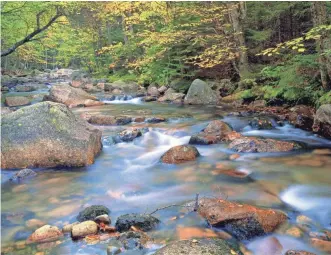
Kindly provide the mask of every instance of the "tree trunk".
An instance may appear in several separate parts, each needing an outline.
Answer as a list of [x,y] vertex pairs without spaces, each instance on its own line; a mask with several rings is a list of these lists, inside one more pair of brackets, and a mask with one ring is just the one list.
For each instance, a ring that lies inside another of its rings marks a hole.
[[239,72],[240,77],[249,70],[248,59],[247,55],[245,39],[244,35],[243,22],[246,16],[246,9],[245,2],[240,1],[242,2],[236,3],[228,3],[228,7],[230,20],[233,28],[236,42],[238,48],[239,56],[239,60],[238,64]]
[[[331,90],[331,56],[327,54],[323,54],[327,50],[331,49],[331,38],[330,33],[325,33],[325,32],[321,34],[321,38],[316,41],[317,50],[319,55],[319,60],[321,79],[322,84],[323,88],[327,91]],[[326,2],[312,2],[312,10],[314,26],[318,26],[327,24],[328,22],[326,10]]]

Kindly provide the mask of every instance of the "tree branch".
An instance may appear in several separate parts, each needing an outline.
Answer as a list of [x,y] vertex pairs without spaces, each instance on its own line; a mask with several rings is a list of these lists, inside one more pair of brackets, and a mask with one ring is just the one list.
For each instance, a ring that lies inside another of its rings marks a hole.
[[41,27],[38,26],[40,26],[39,21],[39,17],[41,13],[38,13],[37,16],[37,29],[28,35],[23,39],[17,42],[11,47],[6,50],[2,51],[1,52],[1,57],[7,56],[8,55],[14,52],[17,48],[26,43],[32,41],[33,37],[42,32],[52,25],[59,17],[63,16],[63,14],[59,12],[57,12],[57,14],[49,20],[49,21],[45,26]]

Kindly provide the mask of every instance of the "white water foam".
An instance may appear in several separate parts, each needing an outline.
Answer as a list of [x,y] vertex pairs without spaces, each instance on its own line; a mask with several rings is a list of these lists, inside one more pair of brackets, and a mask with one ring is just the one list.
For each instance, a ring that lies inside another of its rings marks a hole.
[[118,96],[113,100],[103,100],[101,101],[107,104],[142,104],[142,99],[139,97],[133,98],[131,97],[127,98],[129,97],[122,97]]

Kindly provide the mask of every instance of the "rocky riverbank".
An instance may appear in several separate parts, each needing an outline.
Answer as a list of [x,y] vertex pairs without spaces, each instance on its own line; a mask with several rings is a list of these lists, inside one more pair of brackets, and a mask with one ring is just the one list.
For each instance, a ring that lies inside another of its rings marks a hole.
[[[6,190],[2,218],[2,227],[13,230],[12,243],[2,246],[3,254],[79,254],[83,253],[112,254],[187,254],[318,254],[331,252],[331,235],[325,223],[325,216],[309,217],[311,207],[306,207],[307,202],[296,204],[293,198],[296,194],[282,195],[293,182],[310,182],[302,177],[309,166],[319,173],[330,165],[330,142],[305,131],[312,131],[325,137],[330,138],[330,105],[323,105],[316,111],[309,107],[300,105],[293,107],[271,107],[257,101],[235,107],[235,103],[224,103],[220,97],[215,96],[213,87],[200,80],[195,80],[190,86],[186,95],[171,88],[150,86],[146,89],[134,83],[92,81],[87,78],[72,78],[72,71],[58,71],[58,76],[54,76],[54,72],[39,75],[47,80],[52,78],[56,84],[50,84],[48,94],[42,97],[42,102],[26,101],[27,95],[16,96],[18,86],[31,86],[26,83],[9,87],[15,95],[4,98],[8,108],[2,108],[1,169],[22,169],[11,174],[5,185]],[[111,103],[114,96],[142,97],[141,108],[134,104],[125,107]],[[303,168],[298,174],[282,181],[288,175],[282,172],[289,167],[295,173],[295,167]],[[278,167],[271,175],[267,172],[258,173],[258,168]],[[19,214],[14,208],[27,201],[28,214],[21,205]],[[315,182],[328,182],[328,174]],[[292,241],[290,246],[286,238],[299,241],[299,246]],[[37,89],[26,93],[38,93],[44,89]],[[292,129],[287,134],[286,127],[290,123]],[[320,205],[320,199],[316,199],[316,204]]]

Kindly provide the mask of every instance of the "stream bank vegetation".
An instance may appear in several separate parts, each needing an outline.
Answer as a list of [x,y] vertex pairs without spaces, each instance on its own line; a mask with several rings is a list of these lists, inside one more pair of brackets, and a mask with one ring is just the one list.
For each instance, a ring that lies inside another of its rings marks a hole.
[[1,54],[3,75],[12,70],[23,70],[28,73],[39,70],[69,67],[85,71],[89,77],[106,78],[110,83],[119,80],[136,82],[141,85],[147,86],[153,84],[157,86],[170,85],[179,92],[187,92],[190,82],[197,78],[216,83],[228,78],[231,82],[231,87],[223,96],[233,93],[245,100],[265,99],[269,104],[305,104],[317,107],[330,102],[331,74],[331,27],[330,23],[331,6],[328,2],[143,2],[1,2],[1,18],[2,44]]

